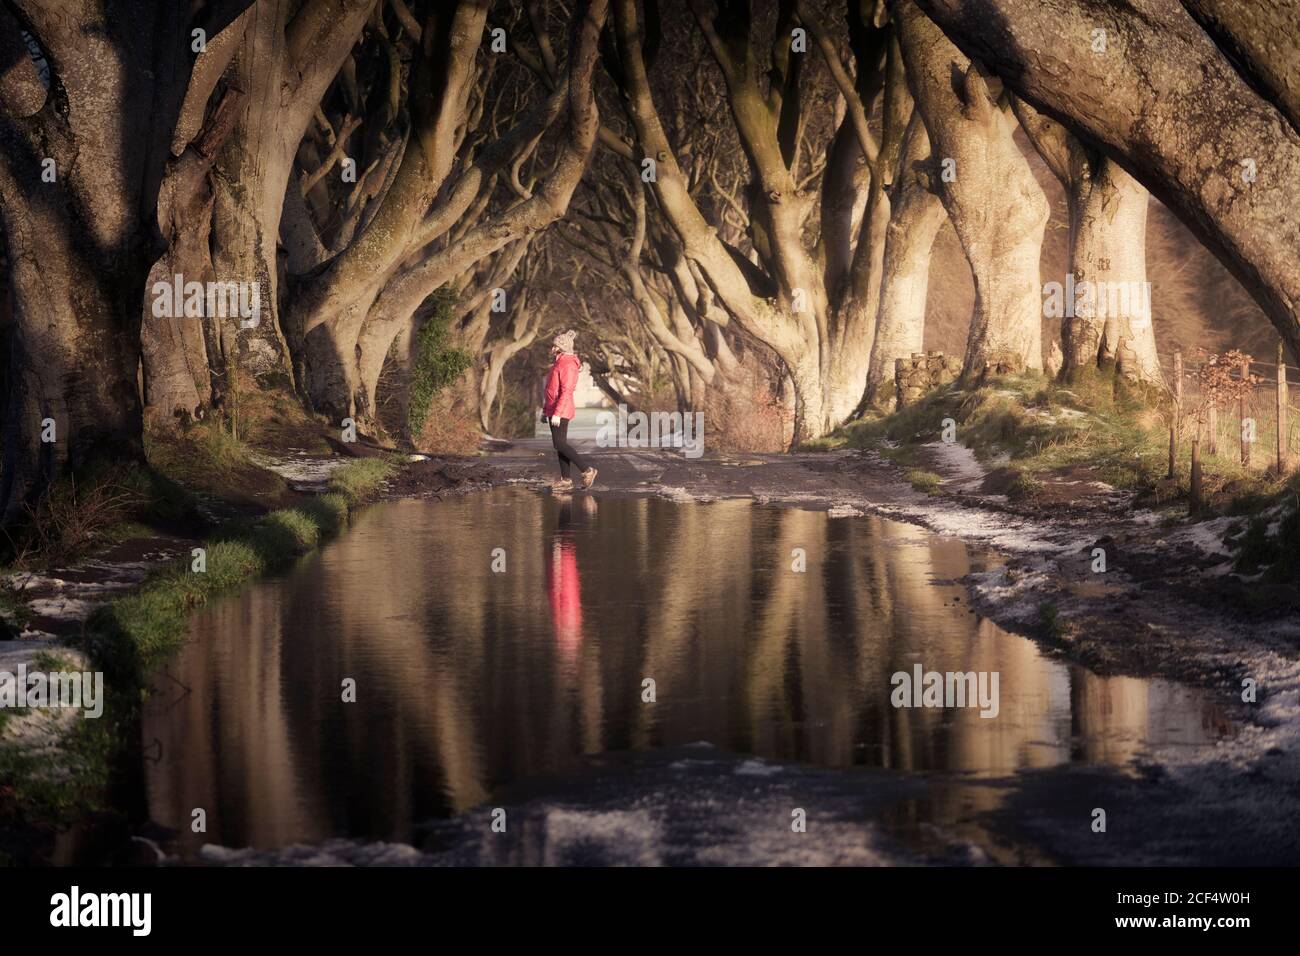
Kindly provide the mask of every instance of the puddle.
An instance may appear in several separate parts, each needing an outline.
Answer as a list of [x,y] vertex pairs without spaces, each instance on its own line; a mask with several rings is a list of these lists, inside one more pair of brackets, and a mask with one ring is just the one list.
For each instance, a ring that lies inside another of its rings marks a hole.
[[[599,754],[650,754],[705,742],[742,762],[732,776],[762,784],[771,765],[841,773],[850,790],[882,775],[975,781],[975,787],[895,807],[910,828],[951,821],[1002,800],[1007,777],[1045,768],[1105,766],[1125,775],[1152,748],[1207,746],[1228,730],[1220,711],[1201,692],[1157,680],[1103,677],[1044,656],[1035,645],[971,613],[959,579],[983,561],[959,542],[890,520],[761,506],[742,500],[687,505],[658,498],[555,498],[515,487],[443,501],[396,501],[364,510],[352,530],[281,577],[265,580],[195,616],[190,642],[158,678],[141,724],[148,817],[178,832],[176,850],[193,855],[203,844],[266,849],[338,839],[411,843],[430,822],[451,820],[534,781],[579,781]],[[982,718],[978,708],[895,708],[890,677],[918,666],[925,671],[998,673],[998,716]],[[207,833],[189,832],[194,808],[206,811]],[[355,681],[356,701],[342,702],[344,681]],[[637,781],[670,779],[658,770]],[[574,785],[566,806],[583,799]]]

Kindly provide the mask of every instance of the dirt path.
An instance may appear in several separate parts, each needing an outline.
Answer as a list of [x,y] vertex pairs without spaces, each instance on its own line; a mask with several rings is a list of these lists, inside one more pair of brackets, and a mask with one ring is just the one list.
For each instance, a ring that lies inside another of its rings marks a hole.
[[[1296,589],[1270,587],[1232,573],[1231,552],[1223,540],[1236,522],[1223,518],[1191,525],[1169,526],[1161,515],[1133,506],[1131,496],[1084,477],[1036,505],[1017,506],[987,489],[986,474],[964,448],[931,449],[928,466],[945,478],[939,495],[913,490],[900,469],[873,453],[853,451],[787,455],[708,455],[692,460],[671,449],[599,449],[584,441],[578,450],[590,453],[600,475],[590,493],[601,496],[654,495],[684,502],[744,497],[766,504],[827,510],[837,518],[869,513],[922,525],[938,533],[995,550],[1007,558],[1000,567],[967,578],[977,607],[1000,624],[1032,636],[1099,672],[1166,677],[1203,686],[1237,684],[1242,677],[1266,675],[1291,687],[1300,687],[1300,618]],[[548,441],[530,438],[488,457],[499,479],[544,488],[559,475]]]
[[[1231,573],[1231,555],[1223,542],[1230,520],[1166,526],[1160,516],[1136,507],[1129,496],[1080,476],[1072,490],[1057,488],[1044,504],[1020,505],[1009,502],[974,459],[951,447],[926,449],[925,466],[944,478],[939,495],[914,490],[900,469],[875,454],[853,451],[792,455],[707,455],[693,460],[666,449],[599,449],[582,441],[601,474],[589,493],[601,497],[656,496],[686,504],[741,497],[768,506],[826,510],[835,519],[873,514],[919,525],[999,555],[965,580],[978,612],[1101,674],[1159,676],[1216,690],[1240,729],[1220,747],[1154,755],[1132,777],[1094,776],[1096,796],[1147,834],[1162,828],[1170,844],[1161,861],[1192,851],[1175,840],[1209,818],[1251,821],[1246,831],[1264,835],[1285,861],[1294,839],[1271,829],[1294,817],[1300,798],[1300,618],[1284,600]],[[504,483],[519,484],[545,494],[558,473],[548,440],[528,439],[480,458],[435,458],[411,462],[380,497],[439,497]],[[53,588],[38,600],[69,601],[40,622],[54,632],[59,618],[78,628],[89,606],[118,593],[151,565],[186,542],[171,540],[138,554],[103,555],[91,570],[60,575],[59,583],[27,581],[28,588]],[[1071,824],[1041,813],[1041,806],[1065,805],[1058,794],[1079,792],[1079,775],[1058,769],[1033,776],[1040,795],[997,825],[1017,843],[1044,847],[1061,859],[1085,860],[1090,851]],[[300,494],[309,494],[321,484],[326,460],[298,455],[277,463]],[[28,656],[47,645],[50,634],[13,644]],[[1244,678],[1259,683],[1256,702],[1237,703]],[[1106,553],[1106,570],[1094,570],[1098,547]],[[1171,828],[1163,818],[1175,811],[1187,818]],[[936,849],[935,859],[952,862],[947,844]],[[1232,860],[1241,847],[1227,847],[1216,859]]]

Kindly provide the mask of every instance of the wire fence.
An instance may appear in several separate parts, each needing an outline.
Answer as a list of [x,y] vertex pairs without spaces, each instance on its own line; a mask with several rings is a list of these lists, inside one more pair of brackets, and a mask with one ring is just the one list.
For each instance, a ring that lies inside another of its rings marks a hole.
[[1239,381],[1246,373],[1251,377],[1240,398],[1225,402],[1220,395],[1216,404],[1202,383],[1201,366],[1217,357],[1207,350],[1198,348],[1185,353],[1178,349],[1160,361],[1178,413],[1171,427],[1171,456],[1186,443],[1198,440],[1200,455],[1221,462],[1232,461],[1249,470],[1261,472],[1270,469],[1284,474],[1300,460],[1300,406],[1300,369],[1286,364],[1280,347],[1276,363],[1253,359],[1232,374]]

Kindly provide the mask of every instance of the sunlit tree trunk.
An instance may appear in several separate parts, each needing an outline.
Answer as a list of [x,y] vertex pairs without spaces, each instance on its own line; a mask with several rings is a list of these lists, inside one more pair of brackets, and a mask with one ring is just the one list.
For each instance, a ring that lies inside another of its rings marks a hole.
[[892,210],[885,246],[880,309],[868,378],[868,402],[874,406],[888,408],[894,405],[895,390],[893,386],[895,361],[923,350],[928,283],[935,236],[948,215],[932,185],[937,175],[924,123],[914,120],[909,128],[900,175],[894,186]]
[[1212,250],[1254,297],[1296,354],[1300,354],[1300,215],[1294,192],[1300,169],[1300,73],[1295,56],[1278,55],[1278,49],[1294,49],[1299,36],[1294,3],[1238,3],[1233,0],[1150,0],[1120,5],[1089,0],[917,0],[964,50],[997,72],[1015,92],[1115,158],[1168,207]]
[[994,102],[978,69],[911,0],[892,0],[890,8],[898,25],[910,83],[930,135],[932,149],[940,168],[938,190],[971,266],[975,288],[975,302],[965,356],[964,374],[979,376],[1041,369],[1042,291],[1039,264],[1044,231],[1049,215],[1048,203],[1025,158],[1013,139],[1014,121]]
[[257,0],[245,21],[244,35],[227,73],[230,83],[245,94],[233,131],[213,165],[214,210],[212,220],[212,267],[218,282],[257,283],[260,302],[260,322],[237,333],[237,362],[263,388],[293,388],[293,374],[288,342],[280,311],[280,268],[277,257],[282,215],[298,148],[319,104],[357,39],[376,0],[307,0],[296,5],[288,0]]
[[[1147,190],[1112,160],[1082,143],[1061,126],[1016,97],[1013,106],[1032,144],[1067,192],[1070,249],[1069,272],[1074,284],[1061,289],[1063,373],[1068,377],[1085,368],[1116,367],[1122,355],[1125,360],[1120,371],[1130,379],[1155,382],[1162,380],[1154,333],[1146,268],[1146,225],[1149,196]],[[1067,296],[1065,289],[1084,290]]]

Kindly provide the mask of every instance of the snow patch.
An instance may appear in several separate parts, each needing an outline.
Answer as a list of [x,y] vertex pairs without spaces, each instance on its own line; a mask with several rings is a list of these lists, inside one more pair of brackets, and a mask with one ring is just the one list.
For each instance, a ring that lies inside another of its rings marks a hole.
[[1229,516],[1195,523],[1184,529],[1172,532],[1166,540],[1190,544],[1206,555],[1227,557],[1231,557],[1231,550],[1224,542],[1230,527],[1240,520]]
[[260,467],[278,474],[288,482],[294,490],[302,492],[316,492],[325,490],[328,484],[329,478],[334,471],[345,464],[346,460],[340,457],[332,457],[324,458],[312,455],[304,451],[297,451],[290,457],[279,457],[261,453],[250,454],[250,459]]
[[930,454],[934,469],[951,489],[962,491],[974,490],[984,479],[987,473],[971,449],[955,442],[933,442],[920,446]]
[[828,517],[833,518],[839,518],[863,516],[864,512],[854,506],[847,504],[837,504],[829,508],[827,512]]
[[736,767],[734,773],[740,776],[753,776],[766,777],[778,774],[781,768],[777,765],[769,764],[757,759],[747,759]]
[[656,496],[681,504],[702,503],[707,503],[717,500],[717,496],[705,493],[692,492],[683,487],[677,486],[659,486],[654,489]]

